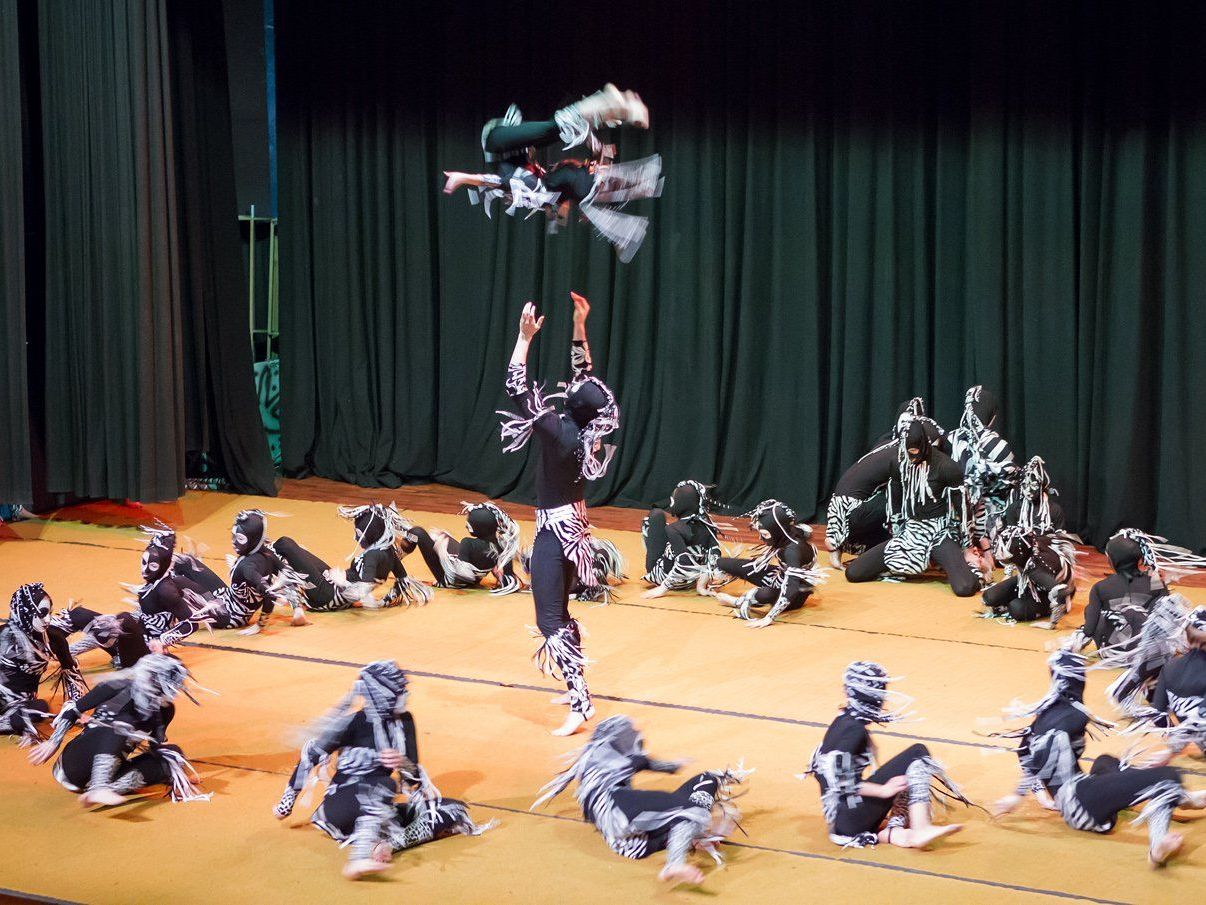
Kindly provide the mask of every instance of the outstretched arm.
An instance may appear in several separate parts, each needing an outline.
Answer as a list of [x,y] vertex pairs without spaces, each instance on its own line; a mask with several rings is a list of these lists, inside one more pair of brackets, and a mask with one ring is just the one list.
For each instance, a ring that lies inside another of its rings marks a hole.
[[572,291],[570,294],[574,304],[573,327],[573,333],[571,349],[571,364],[574,380],[592,374],[592,364],[589,346],[587,341],[586,324],[590,309],[589,301],[584,297]]
[[509,364],[506,385],[508,395],[517,399],[524,399],[529,392],[526,363],[532,340],[543,324],[544,316],[537,318],[534,303],[529,302],[524,305],[521,315],[517,340]]

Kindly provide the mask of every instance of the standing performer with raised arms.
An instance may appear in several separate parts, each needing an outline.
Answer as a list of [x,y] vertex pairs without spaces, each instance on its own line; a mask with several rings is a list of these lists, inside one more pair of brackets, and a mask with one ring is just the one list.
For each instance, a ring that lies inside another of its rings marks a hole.
[[528,383],[526,361],[531,342],[545,320],[537,317],[534,302],[525,304],[519,323],[519,334],[508,369],[506,387],[508,395],[519,405],[519,413],[499,412],[506,417],[500,432],[507,453],[521,449],[535,433],[540,445],[536,462],[537,528],[531,561],[531,582],[539,632],[545,638],[534,659],[548,675],[559,674],[567,686],[567,692],[553,701],[571,706],[571,713],[553,735],[569,735],[579,730],[595,714],[583,672],[585,662],[578,623],[569,615],[568,597],[576,581],[590,591],[599,583],[593,565],[594,552],[584,498],[585,481],[603,477],[615,448],[602,445],[602,439],[619,427],[619,409],[612,391],[594,375],[585,329],[590,306],[586,298],[571,292],[575,308],[571,360],[574,378],[564,394],[555,394],[565,400],[565,413],[558,414],[539,387]]

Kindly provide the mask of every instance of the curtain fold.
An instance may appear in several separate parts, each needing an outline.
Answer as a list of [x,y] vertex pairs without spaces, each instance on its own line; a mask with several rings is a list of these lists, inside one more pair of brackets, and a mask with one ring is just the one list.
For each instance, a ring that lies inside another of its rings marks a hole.
[[[647,505],[687,476],[716,483],[719,498],[743,507],[772,495],[817,518],[839,473],[892,424],[899,402],[921,393],[940,422],[955,427],[966,386],[983,382],[1002,398],[1002,429],[1021,455],[1044,455],[1075,529],[1099,543],[1123,523],[1157,531],[1195,548],[1206,544],[1206,482],[1193,457],[1206,440],[1205,402],[1193,364],[1206,338],[1200,291],[1206,258],[1206,72],[1199,48],[1206,37],[1206,9],[1196,6],[1011,3],[712,3],[687,15],[621,0],[606,7],[560,7],[552,20],[537,3],[502,0],[490,18],[537,38],[518,44],[456,9],[433,11],[421,26],[392,6],[285,1],[277,12],[282,240],[282,440],[285,468],[379,486],[434,479],[526,501],[533,496],[522,455],[502,456],[495,432],[505,366],[521,304],[533,298],[548,316],[530,370],[551,384],[568,376],[571,288],[591,297],[594,358],[625,412],[613,469],[591,492],[592,501]],[[441,169],[481,170],[480,127],[514,100],[534,120],[610,80],[640,91],[652,110],[652,130],[615,132],[621,159],[661,152],[667,177],[663,198],[634,207],[654,219],[646,244],[626,266],[581,223],[548,237],[538,219],[485,218],[463,198],[441,195]]]

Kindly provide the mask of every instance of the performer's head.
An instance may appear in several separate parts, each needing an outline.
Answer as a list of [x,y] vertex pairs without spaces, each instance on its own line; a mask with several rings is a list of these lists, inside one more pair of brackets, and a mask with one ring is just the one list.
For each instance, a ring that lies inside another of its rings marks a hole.
[[1050,479],[1045,466],[1045,462],[1042,457],[1035,455],[1027,462],[1023,469],[1020,481],[1020,488],[1024,498],[1032,502],[1038,501],[1043,494],[1049,491],[1050,485]]
[[359,506],[343,506],[338,508],[338,515],[352,521],[357,543],[364,550],[387,548],[395,543],[399,532],[407,530],[412,526],[401,516],[394,504],[373,503]]
[[678,483],[671,494],[669,510],[670,514],[678,518],[699,517],[706,516],[708,512],[708,498],[707,487],[699,482],[688,479]]
[[[589,480],[596,480],[604,475],[614,453],[614,446],[603,446],[602,439],[619,428],[620,411],[614,395],[604,382],[593,376],[584,376],[574,381],[566,390],[566,416],[578,427],[580,443],[579,454],[582,460],[582,476]],[[601,458],[598,454],[600,448],[605,449]]]
[[1054,652],[1048,659],[1048,665],[1051,678],[1051,693],[1078,702],[1083,702],[1087,661],[1081,654],[1069,649],[1061,649]]
[[1151,548],[1149,535],[1135,529],[1124,528],[1111,537],[1106,545],[1105,552],[1114,570],[1122,575],[1131,575],[1153,570],[1156,566],[1155,553]]
[[909,463],[917,466],[928,462],[931,456],[932,445],[923,419],[904,415],[899,423],[899,431],[900,441],[903,445],[903,452]]
[[569,416],[580,429],[584,429],[600,415],[614,400],[605,384],[596,378],[588,377],[573,383],[566,392],[566,409]]
[[378,721],[406,712],[408,697],[408,677],[395,661],[379,660],[370,663],[361,669],[353,690],[362,698],[367,715]]
[[41,583],[28,583],[17,588],[10,600],[10,618],[26,636],[39,636],[43,634],[48,625],[53,602]]
[[622,755],[629,756],[641,754],[644,749],[643,737],[630,718],[623,715],[615,715],[602,721],[592,733],[590,745],[594,746],[606,744]]
[[147,714],[156,710],[172,702],[176,697],[182,691],[195,702],[185,689],[185,683],[189,676],[188,668],[173,655],[152,653],[144,656],[131,668],[132,685],[135,702],[141,712]]
[[487,504],[477,504],[469,507],[466,516],[466,526],[470,535],[476,538],[488,541],[495,539],[500,526],[498,515],[496,508]]
[[151,582],[161,579],[170,571],[176,543],[176,535],[172,530],[151,532],[147,545],[141,557],[141,573],[144,581]]
[[775,499],[769,499],[763,501],[747,514],[750,519],[750,526],[769,547],[782,547],[793,541],[797,530],[797,517],[795,512],[785,504]]
[[1186,633],[1189,644],[1195,647],[1206,648],[1206,607],[1199,606],[1192,610],[1187,617]]
[[[890,722],[905,717],[904,710],[912,700],[908,696],[888,689],[889,682],[893,680],[880,664],[869,661],[854,661],[847,666],[843,676],[843,688],[846,700],[845,711],[851,716],[863,722]],[[888,710],[885,704],[891,696],[898,703],[894,709]]]
[[977,433],[992,426],[998,416],[998,403],[993,393],[980,385],[971,386],[966,392],[965,397],[964,413],[961,422],[962,426],[971,428]]
[[247,556],[259,549],[263,544],[266,538],[266,515],[263,511],[256,509],[242,510],[236,515],[232,530],[232,544],[235,551],[241,556]]

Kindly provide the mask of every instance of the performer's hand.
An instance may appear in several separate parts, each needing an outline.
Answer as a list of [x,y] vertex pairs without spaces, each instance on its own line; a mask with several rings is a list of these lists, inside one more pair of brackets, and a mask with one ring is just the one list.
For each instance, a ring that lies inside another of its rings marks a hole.
[[584,325],[590,312],[590,303],[585,297],[577,293],[571,291],[570,294],[574,304],[574,309],[573,321],[575,325]]
[[907,777],[902,775],[893,777],[881,785],[881,794],[883,798],[893,798],[897,795],[908,790],[908,782]]
[[41,765],[47,762],[55,753],[55,746],[49,741],[43,741],[35,746],[29,751],[28,758],[31,764],[37,765]]
[[1174,756],[1174,752],[1168,748],[1164,748],[1153,752],[1143,759],[1139,765],[1143,768],[1153,768],[1166,766],[1170,763]]
[[530,341],[542,327],[544,320],[544,316],[536,318],[536,308],[534,302],[529,302],[524,305],[521,315],[519,328],[520,336],[524,339]]
[[756,620],[747,622],[747,627],[752,628],[761,628],[771,626],[774,622],[774,618],[767,616]]
[[390,748],[379,751],[379,759],[383,766],[391,770],[396,770],[401,768],[405,760],[403,754],[396,749]]
[[147,642],[147,646],[150,651],[155,654],[164,654],[164,646],[162,642],[157,639]]
[[1011,794],[999,799],[993,806],[992,813],[994,817],[1001,817],[1015,810],[1022,800],[1021,797],[1015,794]]

